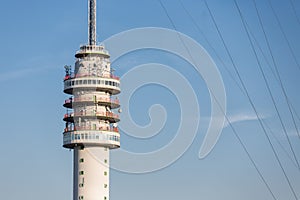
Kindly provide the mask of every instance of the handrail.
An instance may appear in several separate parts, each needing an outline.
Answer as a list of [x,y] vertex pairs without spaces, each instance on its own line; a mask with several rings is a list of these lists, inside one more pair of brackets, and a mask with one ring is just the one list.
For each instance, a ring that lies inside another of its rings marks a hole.
[[69,75],[69,74],[64,77],[64,81],[71,79],[84,77],[88,77],[93,78],[91,77],[105,78],[109,78],[117,80],[120,80],[120,77],[113,75],[104,75],[100,76],[85,74],[73,74]]
[[105,102],[115,104],[119,104],[119,102],[120,104],[119,99],[102,98],[96,99],[96,100],[92,97],[80,97],[78,98],[70,99],[66,99],[65,102],[65,104],[80,102],[90,101],[99,102]]
[[117,127],[109,128],[111,127],[101,127],[97,129],[94,129],[90,127],[67,127],[69,128],[65,128],[64,131],[65,132],[81,131],[103,131],[114,132],[119,133],[119,131]]
[[68,113],[64,115],[64,118],[67,118],[77,116],[102,116],[114,118],[119,119],[119,115],[117,114],[115,114],[111,112],[95,112],[91,111],[90,114],[86,113],[87,112],[83,112],[69,113],[68,115]]
[[106,55],[110,55],[109,54],[107,50],[105,50],[104,46],[92,45],[81,45],[80,48],[81,49],[77,51],[76,54],[84,52],[89,52],[93,51],[105,53]]

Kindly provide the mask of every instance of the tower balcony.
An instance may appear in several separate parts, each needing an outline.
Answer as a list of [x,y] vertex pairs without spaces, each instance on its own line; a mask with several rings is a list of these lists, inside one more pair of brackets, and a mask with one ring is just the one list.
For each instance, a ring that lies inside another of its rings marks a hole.
[[117,127],[103,127],[95,128],[88,126],[78,126],[76,127],[68,127],[64,129],[64,132],[68,132],[81,131],[105,131],[119,133],[119,131]]
[[111,123],[119,122],[120,121],[119,116],[118,114],[115,114],[111,112],[89,112],[81,111],[83,112],[73,113],[65,114],[63,119],[64,121],[73,123],[74,122],[74,118],[79,118],[79,117],[87,119],[94,119],[103,120],[107,120]]
[[78,74],[74,75],[76,74],[70,74],[72,75],[67,75],[64,77],[64,81],[71,79],[77,78],[90,77],[95,77],[106,78],[110,78],[118,80],[120,80],[120,77],[113,75],[108,75],[96,76],[89,74]]
[[63,133],[63,147],[67,148],[72,149],[77,146],[86,146],[84,147],[91,146],[95,146],[106,147],[112,149],[119,148],[120,146],[120,135],[118,132],[110,131],[103,131],[83,130],[75,130],[71,131],[67,131]]
[[73,77],[68,75],[65,77],[64,84],[64,93],[72,95],[74,90],[78,89],[83,90],[90,90],[107,92],[114,95],[120,93],[120,82],[119,77],[113,76],[93,77],[94,76],[77,75]]
[[75,57],[78,58],[87,57],[85,56],[90,55],[101,56],[105,58],[109,58],[110,56],[108,52],[108,51],[105,50],[104,46],[98,45],[81,45],[80,48],[80,50],[76,52]]
[[78,97],[80,98],[76,98],[66,99],[63,106],[67,108],[68,108],[72,109],[74,106],[83,104],[88,105],[92,105],[96,104],[102,106],[108,106],[112,109],[119,108],[120,106],[119,100],[117,99],[106,98],[102,98],[84,97]]

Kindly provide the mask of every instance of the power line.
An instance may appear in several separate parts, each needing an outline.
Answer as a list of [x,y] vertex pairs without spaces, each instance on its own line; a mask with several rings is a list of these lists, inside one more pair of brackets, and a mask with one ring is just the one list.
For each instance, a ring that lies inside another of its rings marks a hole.
[[277,137],[275,133],[272,130],[268,124],[264,119],[263,122],[265,126],[269,131],[276,141],[280,147],[281,147],[288,158],[297,169],[298,167],[294,160],[290,155],[286,149],[284,147],[280,141]]
[[[243,90],[234,77],[230,71],[227,66],[220,57],[215,49],[211,44],[207,38],[204,33],[198,25],[196,21],[186,8],[182,2],[181,0],[178,0],[181,5],[181,6],[190,19],[197,29],[201,34],[209,46],[213,51],[217,57],[223,65],[225,69],[230,76],[243,94],[246,96],[246,95]],[[259,43],[256,39],[254,35],[249,28],[249,27],[246,21],[245,22],[245,23],[248,28],[248,30],[250,34],[254,40],[259,49],[267,63],[267,65],[270,69],[275,78],[278,82],[279,84],[279,80],[276,75],[268,60],[261,47]],[[290,160],[299,168],[299,164],[297,161],[297,159],[295,159],[297,163],[295,164],[293,160],[289,155],[281,143],[278,139],[269,128],[269,131],[271,131],[272,135],[280,146],[284,151],[287,155]],[[292,108],[299,120],[300,120],[296,111],[294,107],[292,107]],[[286,128],[284,127],[284,130],[287,136],[288,138]],[[282,126],[284,126],[281,118],[279,115],[281,122]],[[275,105],[277,112],[278,112],[277,106]],[[291,148],[291,144],[289,140],[289,144]],[[295,158],[295,153],[293,153],[293,154]]]
[[289,0],[290,3],[294,14],[299,25],[300,25],[300,20],[298,16],[296,11],[295,6],[292,0]]
[[[211,44],[206,36],[199,26],[196,21],[193,17],[188,11],[184,5],[181,0],[178,0],[181,5],[181,6],[185,12],[189,17],[197,29],[201,34],[209,46],[220,61],[224,67],[224,68],[235,83],[241,91],[243,90],[232,74],[227,66],[221,58],[215,49]],[[267,65],[270,69],[275,78],[280,85],[282,83],[281,79],[276,76],[274,71],[269,62],[268,61],[267,57],[264,53],[259,43],[256,39],[254,35],[249,28],[249,27],[246,21],[245,23],[248,28],[249,32],[254,40],[259,49],[262,54],[268,65]],[[293,110],[295,114],[299,121],[300,121],[300,118],[295,108],[294,107],[286,94],[288,101],[291,107],[291,110]],[[284,87],[282,87],[284,91],[285,91]],[[297,135],[299,135],[300,138],[300,134]],[[298,131],[296,132],[298,133]]]
[[[275,79],[279,84],[280,85],[281,85],[279,77],[278,77],[276,72],[275,71],[271,66],[271,65],[268,61],[267,57],[261,47],[259,43],[249,27],[249,26],[245,20],[246,27],[247,27],[249,32],[258,48],[259,49],[267,64],[267,65],[272,73]],[[295,117],[300,121],[300,117],[292,103],[288,97],[287,95],[287,99],[291,107],[291,110],[295,113]],[[285,90],[284,87],[283,90]],[[273,57],[275,58],[274,55]]]
[[[297,196],[295,192],[287,175],[285,170],[273,145],[267,133],[260,117],[259,116],[257,111],[249,95],[247,90],[246,89],[245,85],[243,83],[243,86],[245,89],[250,102],[258,118],[260,124],[266,136],[274,154],[278,163],[279,164],[282,171],[285,177],[292,192],[295,198],[295,200],[298,200]],[[241,18],[243,25],[248,37],[250,40],[251,45],[254,50],[255,55],[257,56],[256,52],[248,31],[245,25],[244,18],[238,5],[236,1],[237,0],[234,0],[235,5]],[[236,70],[236,67],[235,68]],[[240,76],[239,77],[240,79]]]
[[[271,195],[272,195],[273,199],[277,200],[277,199],[271,189],[265,178],[263,176],[254,160],[244,144],[234,128],[231,122],[225,112],[222,108],[218,100],[212,91],[211,91],[209,87],[210,92],[217,103],[220,109],[225,117],[226,120],[232,129],[235,135],[242,146],[248,157],[255,168],[257,172],[267,188]],[[160,4],[168,18],[174,29],[175,30],[177,31],[175,24],[172,19],[168,13],[166,8],[162,2],[161,0],[158,0]],[[194,65],[195,63],[191,53],[186,45],[179,34],[178,35],[180,40],[183,44],[188,53],[191,58],[193,62]]]
[[[298,167],[299,170],[300,168],[299,163],[295,153],[294,149],[292,145],[282,118],[280,114],[275,100],[271,90],[265,74],[260,62],[257,54],[253,43],[250,36],[249,32],[244,22],[245,22],[245,20],[242,15],[241,13],[240,15],[241,17],[243,22],[244,28],[247,33],[248,38],[251,44],[251,46],[256,58],[260,71],[262,74],[264,81],[266,85],[271,98],[275,109],[281,125],[285,135],[288,142],[293,155]],[[264,33],[265,39],[267,42],[269,47],[269,43],[267,37],[265,33],[265,30],[262,23],[262,20],[258,11],[257,5],[255,0],[252,0],[255,6],[256,13],[259,19],[259,22],[262,29]],[[270,47],[269,49],[271,54],[272,54],[272,51]],[[240,9],[238,7],[239,11],[240,13]]]
[[[232,56],[231,55],[229,50],[221,33],[218,26],[210,9],[206,1],[207,0],[204,0],[206,6],[214,23],[215,27],[216,28],[219,35],[225,48],[228,55],[237,74],[242,86],[253,109],[256,115],[260,125],[271,147],[276,159],[280,166],[285,176],[286,177],[290,187],[294,195],[294,189],[291,187],[290,182],[282,165],[271,141],[262,122],[261,118],[260,118],[252,100],[244,83],[240,75],[239,71],[236,66]],[[236,2],[235,0],[235,4],[237,5]],[[241,14],[240,11],[239,9],[239,13]],[[297,200],[297,196],[296,199]]]
[[300,70],[300,65],[295,54],[289,41],[285,32],[284,31],[284,30],[278,16],[276,13],[270,0],[268,0],[268,2],[274,15],[277,22],[279,26],[280,30],[282,33],[287,44],[293,58],[299,70]]
[[299,121],[300,121],[300,117],[296,111],[295,107],[293,105],[290,101],[288,98],[288,100],[289,102],[293,111],[294,111],[295,115],[298,120]]
[[196,28],[201,34],[208,45],[212,50],[218,59],[224,67],[224,68],[229,75],[241,91],[243,92],[242,88],[241,87],[234,77],[232,73],[231,73],[229,69],[223,60],[219,55],[216,50],[209,41],[208,39],[197,23],[195,19],[193,17],[188,11],[184,5],[181,0],[178,0],[181,5],[181,6],[185,12],[189,17]]
[[[292,121],[298,136],[300,139],[300,135],[293,112],[292,111],[292,107],[288,98],[285,88],[284,88],[282,80],[279,72],[278,67],[276,63],[275,58],[272,52],[272,47],[271,49],[270,43],[266,34],[264,30],[263,32],[266,39],[268,48],[271,54],[271,56],[275,69],[277,75],[279,79],[281,89],[284,95],[286,102],[288,106],[289,111],[291,115]],[[293,56],[294,54],[283,30],[280,22],[270,1],[268,0],[269,3],[272,11],[276,18],[279,25],[280,29],[282,32],[289,46]],[[295,61],[297,61],[296,59]]]
[[[237,132],[233,126],[231,122],[225,112],[224,115],[235,136],[237,138],[243,149],[246,153],[251,162],[255,168],[261,179],[267,188],[273,198],[273,199],[277,200],[277,197],[276,199],[275,195],[271,189],[271,188],[264,177],[262,173],[259,169],[256,163],[252,157],[250,153],[247,149],[245,145],[239,136]],[[217,103],[219,104],[218,101]],[[221,109],[220,105],[219,106]]]

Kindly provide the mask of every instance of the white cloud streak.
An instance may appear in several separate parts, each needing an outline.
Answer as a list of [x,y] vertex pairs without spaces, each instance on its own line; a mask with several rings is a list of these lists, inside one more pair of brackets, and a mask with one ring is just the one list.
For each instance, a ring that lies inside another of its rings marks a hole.
[[[230,116],[228,116],[228,118],[231,124],[243,122],[248,121],[254,121],[259,120],[258,117],[261,119],[265,119],[268,117],[266,116],[261,115],[257,117],[258,116],[254,114],[240,113],[239,114],[235,114]],[[229,122],[226,120],[224,124],[224,128],[228,127],[229,126]]]
[[17,70],[5,72],[0,74],[0,82],[3,82],[15,79],[24,77],[25,76],[32,75],[34,73],[40,72],[44,70],[51,68],[49,67],[41,67],[43,68],[35,67],[31,67],[29,68],[25,68]]
[[27,68],[29,69],[23,69],[12,71],[11,71],[4,73],[0,74],[0,82],[9,81],[9,80],[19,78],[27,75],[34,72],[37,69],[31,68]]

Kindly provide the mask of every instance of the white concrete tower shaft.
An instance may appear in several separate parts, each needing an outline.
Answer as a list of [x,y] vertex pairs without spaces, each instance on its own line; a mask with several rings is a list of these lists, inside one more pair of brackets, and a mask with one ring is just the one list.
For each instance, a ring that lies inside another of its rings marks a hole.
[[75,53],[76,60],[74,69],[69,66],[65,66],[66,72],[64,80],[64,93],[70,95],[63,105],[68,109],[63,119],[66,123],[65,129],[63,135],[63,147],[74,150],[73,188],[73,200],[109,200],[109,150],[119,148],[120,146],[120,135],[117,126],[117,122],[120,121],[118,114],[115,114],[114,110],[120,107],[119,100],[113,96],[120,93],[120,82],[118,77],[114,76],[110,66],[109,53],[101,46],[96,44],[96,0],[89,0],[89,43],[80,47],[80,50]]

